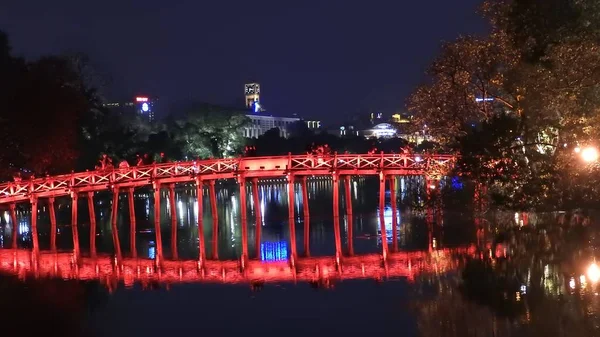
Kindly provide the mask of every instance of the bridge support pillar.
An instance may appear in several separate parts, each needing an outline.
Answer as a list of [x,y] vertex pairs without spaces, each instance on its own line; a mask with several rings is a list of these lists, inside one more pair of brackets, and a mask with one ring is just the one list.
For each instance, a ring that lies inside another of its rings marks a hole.
[[240,176],[238,180],[240,197],[241,228],[242,242],[242,257],[241,255],[242,262],[242,266],[246,266],[245,265],[248,259],[248,240],[247,217],[246,192],[246,184],[244,176]]
[[171,251],[173,260],[178,260],[177,234],[177,209],[175,199],[175,184],[169,184],[169,201],[171,213]]
[[37,225],[38,211],[38,201],[37,197],[33,196],[30,200],[31,206],[31,231],[33,247],[33,254],[38,257],[39,251],[39,241]]
[[292,259],[290,260],[295,261],[297,257],[296,235],[295,226],[294,202],[295,190],[294,186],[295,178],[293,174],[288,174],[288,217],[290,237],[290,243]]
[[259,198],[258,185],[258,178],[252,178],[252,192],[254,208],[256,224],[255,227],[255,242],[256,258],[260,260],[261,254],[261,240],[262,220],[261,207]]
[[118,214],[119,192],[119,187],[113,189],[113,195],[111,217],[111,229],[113,241],[114,253],[118,264],[122,263],[122,256],[119,236],[117,223],[118,219]]
[[16,204],[12,202],[9,206],[12,225],[12,229],[11,242],[12,240],[11,248],[13,249],[17,249],[18,247],[18,226],[16,214]]
[[130,221],[130,250],[132,258],[137,258],[136,238],[136,234],[137,230],[135,214],[134,195],[134,187],[129,187],[128,190],[128,195],[127,200],[128,198],[129,217]]
[[384,260],[386,260],[388,255],[388,251],[387,236],[385,222],[384,214],[385,200],[385,184],[386,180],[383,172],[380,172],[379,175],[380,184],[379,193],[379,209],[380,225],[382,248],[382,252]]
[[218,216],[216,200],[215,184],[215,180],[209,180],[209,189],[211,208],[212,224],[213,228],[212,232],[212,242],[213,240],[212,249],[212,258],[216,260],[218,257]]
[[87,202],[89,214],[90,228],[90,255],[92,258],[96,258],[96,220],[94,204],[94,192],[87,192]]
[[155,182],[153,188],[154,186],[154,221],[156,244],[156,264],[159,268],[162,265],[163,257],[162,232],[161,234],[161,220],[160,213],[161,215],[160,202],[160,197],[161,187],[159,182]]
[[203,221],[203,182],[201,178],[197,176],[196,181],[197,207],[197,215],[198,219],[197,226],[198,224],[199,247],[199,260],[202,266],[203,262],[204,264],[206,251],[205,244],[204,232]]
[[398,240],[397,225],[398,227],[397,220],[398,219],[397,212],[396,186],[396,176],[392,175],[390,178],[390,194],[392,213],[392,224],[393,248],[394,253],[398,251]]
[[57,231],[56,222],[56,217],[54,205],[55,200],[53,196],[48,199],[48,203],[50,222],[50,248],[52,252],[56,251],[56,235]]
[[353,246],[353,220],[352,197],[352,178],[349,174],[345,178],[345,204],[346,208],[347,228],[347,237],[348,242],[347,243],[348,253],[351,257],[354,253]]
[[304,235],[304,255],[308,257],[310,254],[310,222],[309,201],[309,197],[307,189],[307,176],[302,176],[302,186],[303,208],[303,213]]
[[78,230],[77,223],[78,225],[78,193],[74,191],[71,194],[72,201],[71,214],[71,221],[72,233],[74,249],[74,255],[75,259],[79,264],[80,256],[80,250]]
[[339,215],[339,177],[335,172],[332,176],[333,198],[333,221],[335,241],[336,251],[336,258],[341,257],[342,253],[341,236],[340,232]]

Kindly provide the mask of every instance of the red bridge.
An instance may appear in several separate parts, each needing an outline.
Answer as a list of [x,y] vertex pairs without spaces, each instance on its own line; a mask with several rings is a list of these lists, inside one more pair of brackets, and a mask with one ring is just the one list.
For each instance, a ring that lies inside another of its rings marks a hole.
[[[163,261],[163,249],[160,222],[160,191],[163,186],[168,187],[171,212],[171,247],[177,247],[177,220],[174,188],[176,183],[194,183],[196,187],[199,228],[203,228],[203,205],[204,185],[207,183],[212,213],[213,242],[217,242],[218,226],[215,181],[219,179],[236,179],[240,189],[240,205],[242,236],[242,266],[248,265],[248,237],[246,200],[247,194],[251,194],[255,204],[259,204],[257,183],[259,178],[287,177],[288,181],[288,194],[291,261],[297,261],[294,201],[296,176],[300,178],[304,206],[305,234],[309,229],[308,196],[306,182],[307,176],[326,175],[333,179],[333,214],[337,261],[342,255],[342,248],[339,221],[339,181],[342,177],[346,200],[350,200],[352,175],[378,175],[380,183],[380,215],[381,233],[386,233],[383,219],[385,184],[388,179],[393,186],[397,175],[420,175],[425,177],[428,194],[434,190],[436,181],[454,166],[454,157],[449,155],[428,155],[384,154],[376,155],[334,154],[329,155],[292,155],[276,157],[259,157],[179,162],[98,171],[91,171],[0,184],[0,204],[9,204],[12,223],[16,224],[16,203],[31,203],[31,230],[34,255],[46,260],[46,254],[40,254],[37,230],[37,209],[40,198],[47,202],[50,215],[51,235],[50,241],[51,251],[56,252],[56,220],[54,202],[55,197],[70,196],[72,200],[71,228],[73,233],[74,257],[76,261],[80,260],[78,227],[77,222],[78,206],[77,199],[86,194],[90,216],[90,259],[96,259],[96,220],[93,198],[96,191],[109,190],[113,192],[111,221],[114,250],[118,267],[126,265],[121,253],[117,224],[118,199],[120,191],[125,190],[128,194],[131,229],[130,240],[132,258],[137,262],[135,242],[136,224],[133,196],[135,187],[153,186],[154,192],[154,220],[156,240],[156,262],[160,269],[171,261]],[[203,231],[199,229],[199,263],[206,263],[206,251]],[[348,215],[348,235],[352,238],[352,206],[349,202],[345,207]],[[396,217],[393,217],[393,250],[397,251]],[[382,261],[388,260],[387,240],[382,240]],[[261,225],[256,225],[256,249],[260,249]],[[17,247],[17,226],[13,226],[12,249]],[[217,245],[213,244],[212,258],[217,260]],[[348,254],[353,255],[353,240],[349,240]],[[257,224],[262,223],[259,209],[256,215]],[[395,200],[395,188],[391,188],[391,199]],[[392,211],[396,214],[396,203],[392,201]],[[173,260],[177,260],[177,250],[173,249]],[[246,186],[248,178],[252,183],[251,189]],[[304,242],[306,252],[308,252],[308,242]]]

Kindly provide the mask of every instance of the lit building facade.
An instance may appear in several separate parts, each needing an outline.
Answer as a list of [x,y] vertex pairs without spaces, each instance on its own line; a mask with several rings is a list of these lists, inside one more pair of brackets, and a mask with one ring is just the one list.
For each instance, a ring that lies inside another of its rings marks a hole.
[[156,106],[158,99],[154,97],[144,96],[136,96],[133,101],[119,102],[112,102],[103,104],[103,106],[118,114],[123,115],[139,115],[143,117],[147,121],[151,122],[155,121],[155,112]]
[[249,83],[245,85],[244,89],[245,95],[246,108],[251,108],[255,110],[257,109],[255,107],[258,103],[258,109],[260,109],[260,85],[257,83]]
[[288,117],[280,117],[264,115],[254,114],[249,114],[245,115],[250,119],[249,125],[244,128],[243,132],[243,136],[249,138],[257,138],[262,135],[266,132],[274,128],[278,128],[281,137],[287,138],[290,134],[289,126],[294,123],[300,121],[300,118]]

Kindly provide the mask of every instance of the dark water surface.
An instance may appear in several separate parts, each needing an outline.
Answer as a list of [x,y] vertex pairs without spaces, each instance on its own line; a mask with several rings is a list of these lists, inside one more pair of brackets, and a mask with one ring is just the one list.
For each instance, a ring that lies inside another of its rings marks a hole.
[[[503,231],[523,222],[523,215],[488,212],[484,218],[474,218],[471,200],[460,199],[459,194],[445,194],[442,207],[431,211],[432,216],[428,221],[426,215],[431,205],[423,203],[421,180],[402,178],[395,187],[398,199],[398,246],[401,251],[435,251],[442,248],[478,245],[482,254],[453,257],[460,268],[442,272],[434,270],[416,276],[414,280],[404,278],[385,280],[343,280],[326,287],[305,283],[266,284],[260,290],[252,289],[249,284],[192,284],[154,285],[154,290],[135,285],[131,288],[120,286],[110,295],[99,282],[35,280],[30,277],[19,281],[32,301],[44,301],[56,317],[53,324],[64,321],[78,333],[94,336],[163,336],[175,334],[204,334],[228,336],[250,334],[286,336],[329,335],[476,336],[597,336],[600,330],[598,284],[592,266],[595,257],[596,235],[592,220],[583,227],[577,219],[552,227],[554,215],[547,217],[529,215],[523,228]],[[286,183],[274,180],[262,182],[259,187],[260,205],[254,205],[249,187],[247,196],[250,258],[267,262],[287,259],[290,252]],[[241,256],[241,236],[238,186],[222,181],[217,186],[219,228],[217,243],[213,242],[212,218],[208,190],[204,190],[204,232],[208,257],[216,243],[220,260],[236,260]],[[358,178],[352,181],[353,231],[354,254],[359,255],[382,252],[378,200],[379,187],[376,179]],[[335,239],[333,227],[331,180],[314,178],[309,180],[308,188],[310,215],[310,252],[312,256],[335,256]],[[198,233],[195,189],[190,185],[176,188],[177,250],[180,260],[198,259]],[[136,237],[137,254],[141,258],[156,258],[152,192],[142,189],[135,193]],[[112,196],[108,193],[95,193],[95,206],[98,225],[97,248],[100,255],[113,253],[110,219]],[[70,198],[57,199],[58,245],[60,251],[72,251]],[[163,190],[161,200],[161,224],[165,258],[171,258],[171,211],[167,190]],[[122,192],[119,202],[118,228],[123,255],[129,256],[129,219],[127,195]],[[80,198],[78,224],[82,256],[89,254],[89,217],[85,198]],[[304,225],[301,188],[297,184],[295,197],[296,231],[298,254],[303,257]],[[31,247],[30,210],[24,206],[18,213],[19,248]],[[49,249],[49,217],[46,205],[40,200],[38,227],[41,249]],[[345,193],[342,187],[340,195],[340,221],[342,244],[347,252],[348,235]],[[17,311],[8,308],[23,297],[8,287],[0,287],[4,297],[2,314],[13,315]],[[10,248],[12,225],[4,212],[1,223],[0,247]],[[255,210],[259,206],[263,215],[260,257],[255,254]],[[388,189],[384,214],[387,243],[392,246],[392,214]],[[17,318],[30,325],[38,319],[25,316]],[[446,184],[444,190],[462,189],[454,184]],[[498,242],[490,252],[485,242]]]

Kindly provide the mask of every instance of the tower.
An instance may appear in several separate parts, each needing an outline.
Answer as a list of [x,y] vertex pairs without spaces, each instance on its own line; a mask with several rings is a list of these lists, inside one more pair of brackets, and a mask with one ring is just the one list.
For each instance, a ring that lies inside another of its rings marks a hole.
[[249,108],[254,108],[255,104],[255,101],[257,104],[260,100],[260,85],[257,83],[247,83],[249,84],[245,84],[245,95],[246,107]]

